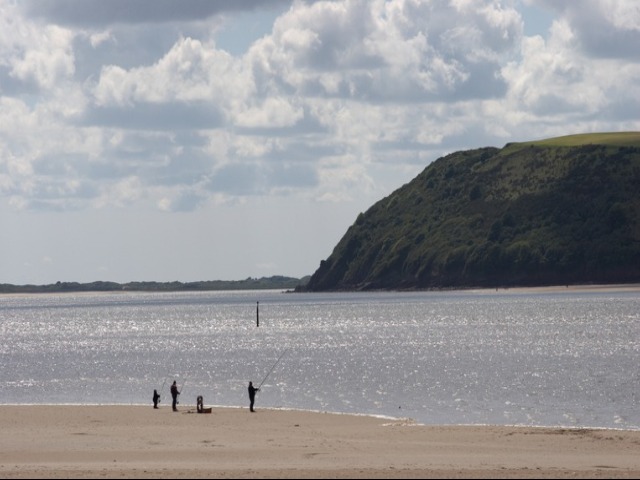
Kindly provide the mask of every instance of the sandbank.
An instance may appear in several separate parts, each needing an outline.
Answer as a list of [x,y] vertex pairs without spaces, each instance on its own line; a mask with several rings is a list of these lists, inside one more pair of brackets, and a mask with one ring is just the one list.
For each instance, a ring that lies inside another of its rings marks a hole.
[[519,287],[476,288],[462,289],[461,291],[480,293],[493,293],[497,292],[502,293],[529,294],[568,293],[640,293],[640,284],[634,283],[629,284],[575,284],[563,285]]
[[175,414],[167,405],[155,410],[149,406],[0,406],[0,478],[449,478],[640,478],[640,431],[489,426],[418,426],[410,420],[282,410],[259,409],[253,414],[246,408],[214,408],[211,414],[198,414],[193,407],[184,406]]

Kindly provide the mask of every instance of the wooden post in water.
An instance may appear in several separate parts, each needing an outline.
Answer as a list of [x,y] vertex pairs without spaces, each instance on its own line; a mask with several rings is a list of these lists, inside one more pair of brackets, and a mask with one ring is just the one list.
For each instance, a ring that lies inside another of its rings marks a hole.
[[259,327],[259,301],[257,302],[256,313],[256,326]]

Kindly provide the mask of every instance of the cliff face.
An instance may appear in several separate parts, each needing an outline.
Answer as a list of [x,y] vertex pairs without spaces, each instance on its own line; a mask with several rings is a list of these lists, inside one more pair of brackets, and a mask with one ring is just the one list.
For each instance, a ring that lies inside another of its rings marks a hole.
[[338,244],[329,258],[323,261],[308,283],[306,290],[396,289],[567,284],[572,283],[624,283],[640,281],[640,133],[630,133],[621,137],[608,134],[565,137],[538,142],[509,144],[503,148],[485,148],[453,153],[434,162],[413,180],[360,215]]

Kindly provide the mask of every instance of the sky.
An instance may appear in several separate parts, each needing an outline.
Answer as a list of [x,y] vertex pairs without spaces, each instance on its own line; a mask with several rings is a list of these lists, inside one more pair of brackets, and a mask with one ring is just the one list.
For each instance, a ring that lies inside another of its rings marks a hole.
[[455,151],[577,133],[640,130],[640,1],[629,0],[0,0],[0,283],[45,284],[58,282],[236,280],[276,275],[300,277],[314,273],[360,213],[413,179],[435,159]]

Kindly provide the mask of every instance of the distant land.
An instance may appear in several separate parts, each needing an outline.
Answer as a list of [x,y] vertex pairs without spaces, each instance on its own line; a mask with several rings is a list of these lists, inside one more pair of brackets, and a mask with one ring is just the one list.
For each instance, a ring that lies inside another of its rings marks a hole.
[[382,290],[507,287],[594,284],[626,284],[640,282],[640,131],[571,135],[530,142],[510,143],[501,148],[489,147],[456,152],[435,161],[413,180],[359,215],[327,259],[323,261],[306,285],[298,287],[297,291]]
[[77,292],[105,292],[126,291],[133,292],[137,291],[150,292],[204,291],[229,290],[244,290],[293,289],[307,282],[309,277],[300,279],[291,277],[279,276],[258,278],[249,278],[238,281],[219,281],[173,282],[136,282],[122,283],[99,281],[87,283],[67,282],[58,282],[54,284],[42,285],[22,285],[0,284],[0,293],[54,293]]

